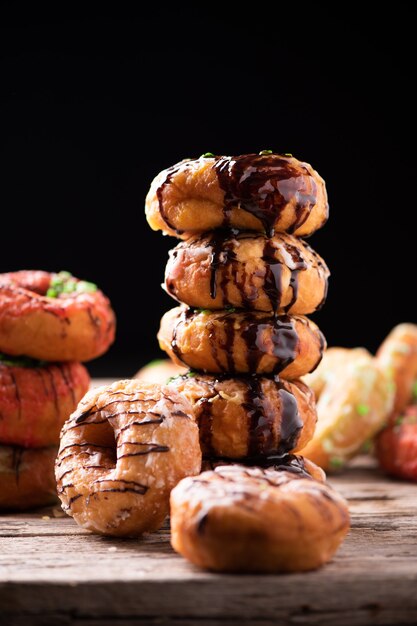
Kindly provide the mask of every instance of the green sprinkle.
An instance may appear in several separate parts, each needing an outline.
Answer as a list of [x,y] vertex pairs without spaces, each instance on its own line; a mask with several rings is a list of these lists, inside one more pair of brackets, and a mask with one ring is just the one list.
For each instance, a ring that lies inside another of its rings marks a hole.
[[356,408],[357,413],[361,416],[367,416],[370,410],[369,406],[365,404],[358,404]]
[[172,376],[167,379],[165,384],[167,385],[181,377],[183,375],[177,374],[179,375]]
[[24,356],[20,356],[16,357],[0,353],[0,363],[1,363],[7,366],[13,367],[36,368],[42,367],[46,365],[46,361],[37,360],[29,357]]
[[72,274],[70,272],[66,271],[60,271],[58,274],[58,275],[62,281],[66,280],[70,278],[72,278]]
[[87,281],[78,281],[72,277],[71,273],[67,271],[61,271],[52,277],[49,288],[46,293],[47,297],[54,298],[58,298],[61,294],[78,293],[92,293],[97,291],[98,287],[94,283]]
[[210,152],[205,152],[207,153],[202,154],[200,158],[211,158],[215,156],[214,154]]
[[329,439],[324,439],[322,443],[323,447],[323,448],[328,454],[332,452],[333,450],[333,445],[331,440]]
[[204,315],[210,314],[212,311],[209,309],[204,309],[200,308],[202,309],[196,309],[196,312]]
[[343,467],[344,466],[344,462],[343,459],[336,457],[331,457],[329,461],[330,466],[334,469],[339,469]]
[[236,308],[231,306],[227,306],[226,309],[227,312],[230,313],[234,313],[236,310]]
[[62,281],[58,276],[54,276],[51,280],[50,285],[50,287],[61,287],[62,283]]
[[417,400],[417,382],[416,380],[413,384],[412,389],[412,393],[413,399]]
[[401,417],[397,417],[395,421],[395,426],[401,426],[405,418],[403,417],[405,416],[399,416]]
[[196,372],[192,370],[191,370],[187,372],[186,375],[189,378],[193,378],[197,376],[197,372]]
[[91,282],[87,281],[78,281],[80,282],[76,283],[75,290],[79,293],[93,293],[97,291],[98,289],[97,285]]
[[292,157],[294,156],[290,153],[284,153],[283,156],[288,157]]
[[61,292],[64,293],[73,293],[77,288],[77,283],[74,279],[70,279],[63,283]]
[[271,150],[263,150],[259,152],[260,157],[261,156],[266,155],[273,154],[273,151]]

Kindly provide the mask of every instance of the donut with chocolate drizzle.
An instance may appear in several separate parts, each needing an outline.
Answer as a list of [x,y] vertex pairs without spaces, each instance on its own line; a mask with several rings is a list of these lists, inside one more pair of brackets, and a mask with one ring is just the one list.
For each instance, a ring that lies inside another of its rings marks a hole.
[[148,221],[152,229],[185,239],[195,234],[220,228],[234,228],[264,232],[270,237],[276,232],[286,232],[299,236],[306,236],[311,234],[326,222],[328,215],[327,195],[324,181],[311,166],[288,155],[273,153],[261,153],[236,156],[203,156],[198,159],[184,160],[161,172],[153,181],[147,196],[145,208]]
[[198,433],[190,404],[173,389],[134,380],[126,380],[90,391],[63,427],[56,467],[58,494],[64,510],[81,526],[103,535],[124,536],[137,536],[145,532],[156,530],[161,526],[168,512],[170,491],[182,477],[197,474],[201,467],[201,455]]
[[313,435],[317,418],[313,393],[300,381],[284,381],[276,377],[247,376],[232,377],[228,375],[214,376],[192,372],[172,379],[168,384],[191,402],[200,433],[200,441],[203,457],[222,457],[233,459],[260,457],[271,455],[281,456],[287,453],[296,451],[304,447]]
[[0,445],[0,510],[23,510],[53,504],[57,499],[54,472],[54,466],[57,450],[56,446],[37,448],[29,448],[18,446],[10,446]]
[[324,337],[314,322],[303,316],[272,316],[262,312],[228,311],[200,311],[183,306],[170,309],[162,318],[158,337],[160,346],[176,363],[184,364],[193,369],[210,373],[221,373],[278,374],[285,379],[295,379],[315,369],[321,359],[325,344]]
[[323,259],[304,242],[286,233],[277,233],[271,239],[259,233],[226,230],[207,233],[180,243],[171,251],[165,274],[165,288],[169,295],[191,307],[216,310],[232,307],[276,313],[307,314],[313,312],[322,306],[326,297],[329,271]]
[[197,566],[216,571],[245,572],[282,572],[311,570],[319,567],[331,559],[349,529],[349,513],[346,501],[328,485],[313,479],[302,472],[288,471],[285,465],[279,469],[266,469],[236,465],[224,465],[195,477],[183,479],[171,493],[171,542],[174,549]]
[[30,359],[16,359],[0,354],[0,441],[4,444],[38,448],[57,445],[61,428],[67,418],[75,409],[78,403],[89,388],[90,378],[86,369],[82,364],[74,362],[62,363],[49,363],[34,361]]
[[[107,350],[114,340],[115,332],[115,316],[108,299],[95,285],[70,276],[67,272],[58,274],[39,271],[25,271],[0,274],[0,352],[15,356],[25,355],[36,359],[48,361],[88,361],[101,355]],[[61,293],[50,287],[60,279],[60,274],[66,274]]]

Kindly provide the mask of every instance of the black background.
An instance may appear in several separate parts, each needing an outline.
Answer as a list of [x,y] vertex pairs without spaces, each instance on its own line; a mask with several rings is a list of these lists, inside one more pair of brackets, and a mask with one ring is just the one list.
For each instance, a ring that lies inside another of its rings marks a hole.
[[111,299],[118,317],[118,341],[106,356],[90,365],[92,373],[125,376],[159,354],[155,335],[162,312],[175,304],[160,289],[167,250],[176,242],[148,229],[143,210],[144,198],[152,178],[161,169],[185,157],[199,156],[203,152],[234,154],[270,149],[290,153],[313,164],[327,181],[331,211],[330,222],[310,241],[331,266],[332,274],[328,302],[316,317],[330,344],[363,345],[374,350],[392,326],[401,321],[417,321],[414,305],[414,272],[416,268],[414,126],[413,21],[408,13],[383,13],[367,18],[338,4],[338,17],[324,8],[276,5],[274,11],[259,2],[257,7],[228,13],[218,4],[191,9],[183,5],[168,10],[160,6],[135,19],[3,19],[1,30],[1,257],[0,271],[33,268],[71,271],[75,275],[98,283]]

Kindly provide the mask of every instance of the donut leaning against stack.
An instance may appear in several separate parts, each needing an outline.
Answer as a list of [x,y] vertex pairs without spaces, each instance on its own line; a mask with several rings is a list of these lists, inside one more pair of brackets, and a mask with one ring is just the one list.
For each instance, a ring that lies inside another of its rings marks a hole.
[[134,380],[127,380],[90,390],[63,427],[55,471],[59,496],[64,510],[81,526],[100,534],[114,536],[135,536],[158,529],[162,524],[168,512],[170,491],[182,478],[199,473],[201,465],[201,454],[197,429],[189,402],[172,388]]
[[[216,468],[180,482],[171,494],[172,543],[175,549],[197,565],[218,570],[249,571],[300,570],[316,568],[331,558],[349,527],[347,504],[326,485],[316,480],[321,471],[291,454],[305,446],[314,432],[316,414],[313,393],[298,378],[313,370],[321,360],[326,341],[317,326],[304,315],[320,308],[326,297],[329,271],[321,257],[296,236],[309,235],[325,223],[329,211],[324,181],[310,166],[290,156],[265,152],[234,157],[218,157],[208,154],[194,160],[185,160],[160,173],[152,183],[146,202],[146,215],[152,228],[185,240],[171,251],[165,275],[165,290],[182,304],[164,315],[158,336],[160,345],[177,365],[193,368],[167,384],[191,402],[198,425],[204,462]],[[252,549],[246,549],[252,537]]]
[[48,504],[56,499],[56,488],[53,469],[61,427],[88,389],[90,380],[87,370],[79,361],[89,360],[103,353],[114,340],[115,318],[108,300],[93,283],[78,280],[66,272],[55,274],[39,271],[22,271],[0,274],[0,509],[21,509]]

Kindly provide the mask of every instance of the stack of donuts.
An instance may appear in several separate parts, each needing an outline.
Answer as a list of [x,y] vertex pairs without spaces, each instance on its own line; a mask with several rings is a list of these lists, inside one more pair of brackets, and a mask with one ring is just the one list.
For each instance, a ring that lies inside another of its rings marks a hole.
[[320,469],[293,454],[304,447],[312,437],[317,419],[313,393],[299,378],[318,366],[326,343],[317,326],[305,316],[320,308],[326,299],[329,272],[323,259],[299,237],[310,235],[327,221],[328,207],[324,181],[311,166],[287,155],[264,152],[233,157],[217,157],[208,153],[197,159],[185,160],[160,173],[152,183],[146,202],[147,219],[152,228],[184,240],[171,251],[166,269],[165,290],[181,304],[163,316],[158,337],[160,345],[177,365],[190,368],[168,383],[192,404],[199,431],[204,473],[196,478],[187,478],[174,489],[171,498],[172,541],[174,548],[197,565],[220,570],[298,570],[315,568],[331,557],[349,527],[346,503],[325,484]]
[[114,339],[115,317],[108,300],[94,284],[74,278],[67,271],[54,274],[41,271],[21,271],[0,275],[0,509],[21,509],[45,505],[56,499],[56,487],[53,471],[61,427],[88,389],[90,380],[86,369],[80,362],[90,360],[105,352]]

